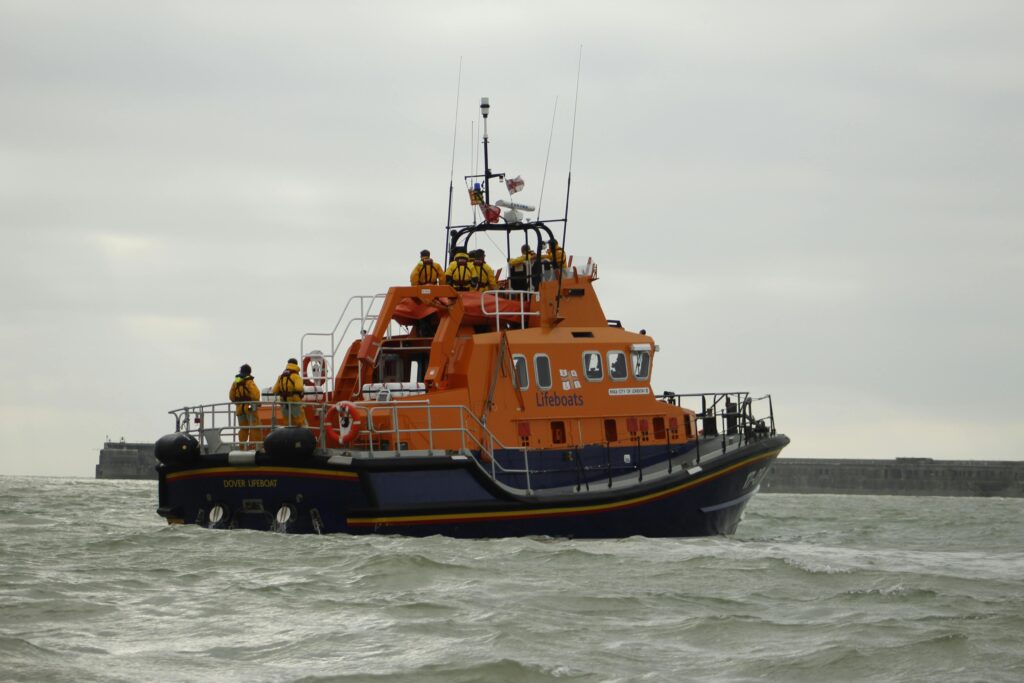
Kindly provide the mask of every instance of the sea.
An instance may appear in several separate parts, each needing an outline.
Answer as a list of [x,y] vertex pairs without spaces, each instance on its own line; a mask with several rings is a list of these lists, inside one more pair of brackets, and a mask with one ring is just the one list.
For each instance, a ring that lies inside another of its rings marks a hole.
[[474,541],[383,536],[300,536],[167,525],[156,514],[156,482],[0,476],[0,681],[303,681],[446,681],[1024,681],[1024,499],[759,494],[753,499],[735,536],[718,538],[579,540],[538,537]]

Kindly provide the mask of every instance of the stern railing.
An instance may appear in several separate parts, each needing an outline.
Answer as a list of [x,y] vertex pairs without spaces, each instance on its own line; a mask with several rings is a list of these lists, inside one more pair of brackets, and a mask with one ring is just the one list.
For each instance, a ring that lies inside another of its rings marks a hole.
[[[666,391],[655,397],[660,401],[675,406],[692,410],[700,424],[697,436],[697,457],[699,461],[703,441],[705,448],[709,446],[708,442],[720,439],[722,453],[726,450],[729,437],[734,437],[741,445],[777,434],[771,394],[752,398],[748,392],[679,393]],[[767,400],[767,416],[755,417],[754,404]],[[693,405],[699,400],[700,408]]]

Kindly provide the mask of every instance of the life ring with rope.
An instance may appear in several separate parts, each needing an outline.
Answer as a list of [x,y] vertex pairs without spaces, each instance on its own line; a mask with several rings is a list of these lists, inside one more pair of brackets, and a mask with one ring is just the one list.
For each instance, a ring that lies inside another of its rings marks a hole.
[[[323,425],[328,436],[342,445],[347,445],[353,442],[365,425],[366,417],[366,410],[349,401],[341,401],[331,406],[326,413]],[[337,417],[338,429],[333,428]]]
[[302,375],[304,385],[310,387],[321,387],[326,383],[327,375],[327,364],[325,356],[322,352],[315,350],[303,356],[302,365]]

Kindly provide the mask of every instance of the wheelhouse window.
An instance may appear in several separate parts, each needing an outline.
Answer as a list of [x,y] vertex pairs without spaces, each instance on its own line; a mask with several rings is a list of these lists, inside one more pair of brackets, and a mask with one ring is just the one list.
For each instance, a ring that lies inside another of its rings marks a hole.
[[548,356],[544,354],[538,354],[534,356],[534,362],[535,376],[538,388],[542,390],[549,390],[552,386],[552,379],[550,361]]
[[512,361],[513,363],[513,379],[515,387],[520,390],[525,390],[529,388],[528,365],[525,355],[513,355]]
[[588,351],[583,353],[583,364],[584,374],[587,380],[592,381],[600,381],[603,377],[603,372],[602,357],[599,351]]
[[628,373],[625,353],[621,351],[608,351],[607,357],[609,372],[609,377],[614,381],[622,381],[628,379]]
[[645,380],[649,378],[650,372],[650,367],[651,359],[649,349],[638,349],[634,348],[631,352],[633,373],[635,379],[640,380]]

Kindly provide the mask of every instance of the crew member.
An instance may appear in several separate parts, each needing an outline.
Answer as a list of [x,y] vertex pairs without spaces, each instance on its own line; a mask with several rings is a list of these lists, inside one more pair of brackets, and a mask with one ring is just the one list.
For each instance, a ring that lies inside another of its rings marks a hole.
[[563,268],[565,265],[565,257],[564,250],[558,246],[558,242],[555,238],[551,238],[548,243],[548,248],[545,252],[544,258],[549,261],[554,268]]
[[470,253],[473,264],[477,271],[478,279],[476,290],[483,291],[493,290],[497,288],[497,282],[493,271],[489,265],[485,262],[485,251],[482,249],[477,249]]
[[435,264],[431,258],[430,251],[425,249],[420,252],[420,260],[414,268],[410,276],[410,284],[416,286],[435,285],[440,283],[444,276],[443,272],[439,265]]
[[251,373],[251,367],[247,364],[243,364],[231,385],[229,392],[229,398],[235,405],[235,410],[239,429],[238,440],[241,450],[255,450],[257,444],[260,440],[259,420],[257,410],[260,397],[260,392]]
[[511,289],[523,291],[530,289],[530,275],[535,255],[527,243],[521,246],[521,255],[508,261],[509,269],[509,280]]
[[446,270],[445,275],[446,284],[451,285],[457,291],[471,291],[476,289],[478,277],[477,270],[465,252],[457,252],[453,260]]
[[278,396],[282,404],[282,411],[286,426],[307,426],[302,406],[304,392],[303,383],[299,366],[296,358],[289,358],[284,372],[280,375],[271,392]]

